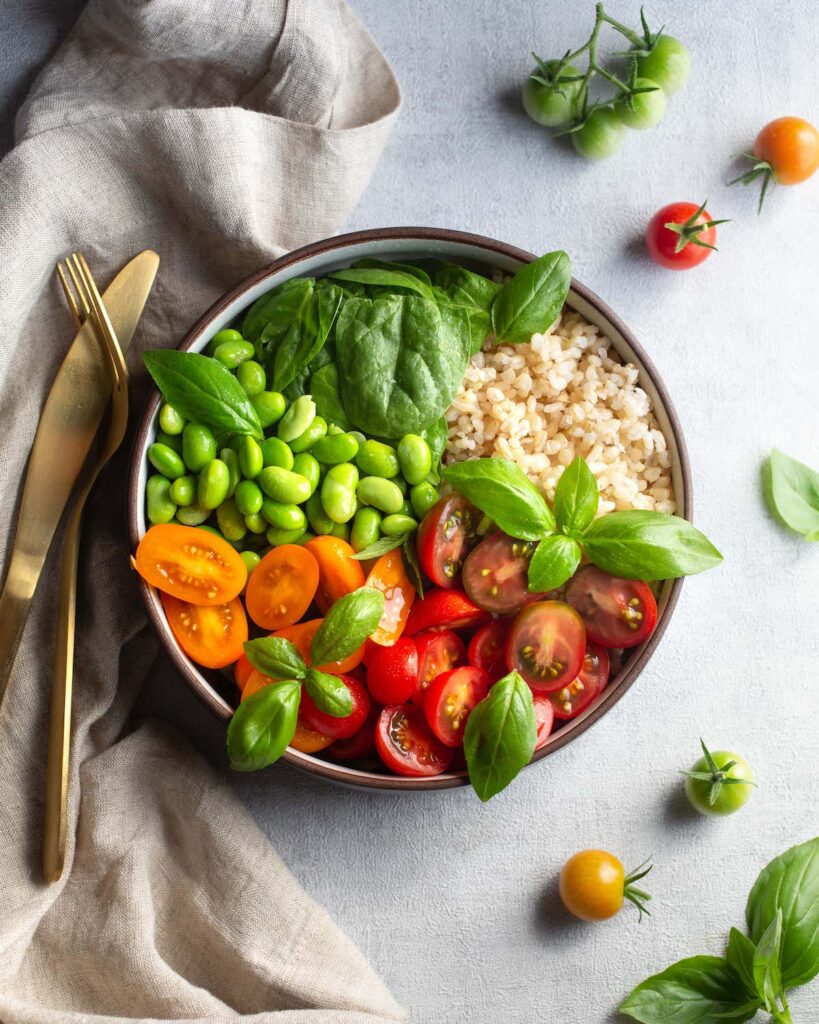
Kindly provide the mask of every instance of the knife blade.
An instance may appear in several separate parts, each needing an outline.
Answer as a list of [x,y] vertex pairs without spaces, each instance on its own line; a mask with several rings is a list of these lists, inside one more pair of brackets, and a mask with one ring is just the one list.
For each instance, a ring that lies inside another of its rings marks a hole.
[[[29,611],[53,536],[98,430],[109,401],[111,381],[105,357],[88,321],[78,332],[56,376],[41,415],[28,464],[13,548],[0,601],[0,702],[1,706]],[[160,258],[152,250],[145,250],[124,266],[104,292],[103,299],[123,350],[129,347],[157,273]]]

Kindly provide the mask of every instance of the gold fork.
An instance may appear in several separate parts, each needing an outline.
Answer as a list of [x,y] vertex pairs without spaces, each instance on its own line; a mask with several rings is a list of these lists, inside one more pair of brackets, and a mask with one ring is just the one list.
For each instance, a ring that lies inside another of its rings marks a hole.
[[67,527],[62,559],[54,672],[49,729],[42,863],[44,878],[50,882],[57,881],[63,872],[67,825],[68,774],[71,738],[71,719],[77,578],[82,516],[86,501],[100,473],[120,446],[125,436],[128,418],[128,372],[118,340],[86,261],[81,253],[73,253],[65,262],[66,266],[57,265],[57,272],[69,306],[79,326],[88,318],[109,360],[112,379],[111,418],[103,449],[85,486],[79,495]]

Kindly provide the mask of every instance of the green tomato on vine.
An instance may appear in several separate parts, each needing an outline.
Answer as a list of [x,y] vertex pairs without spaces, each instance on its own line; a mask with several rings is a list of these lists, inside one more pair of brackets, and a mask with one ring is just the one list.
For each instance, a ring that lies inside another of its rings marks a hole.
[[538,62],[538,67],[527,79],[523,86],[522,97],[523,106],[529,117],[537,123],[547,127],[556,127],[566,124],[576,116],[576,105],[581,86],[582,75],[575,66],[568,64],[557,73],[561,63],[555,59],[544,63],[535,57]]
[[685,791],[691,806],[700,813],[707,816],[726,816],[734,813],[743,807],[750,797],[756,785],[754,773],[748,761],[739,755],[728,751],[709,751],[704,742],[700,740],[703,756],[697,760],[690,770],[682,773],[686,776]]

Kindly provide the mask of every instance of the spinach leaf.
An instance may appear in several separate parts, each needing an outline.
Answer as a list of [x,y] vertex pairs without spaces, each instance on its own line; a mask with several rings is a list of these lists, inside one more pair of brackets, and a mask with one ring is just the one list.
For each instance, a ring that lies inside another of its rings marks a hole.
[[469,354],[473,355],[480,350],[489,332],[490,322],[489,314],[484,310],[474,305],[455,302],[450,299],[447,294],[435,286],[433,293],[443,315],[452,318],[455,323],[455,329],[468,335],[469,339]]
[[458,332],[450,318],[445,318],[434,301],[407,295],[372,299],[349,299],[343,304],[336,323],[336,352],[344,406],[354,425],[368,435],[395,437],[422,430],[444,414],[462,380],[469,354],[469,336]]
[[746,917],[751,940],[758,944],[777,917],[778,911],[782,913],[780,962],[782,983],[785,988],[806,984],[819,973],[819,836],[790,849],[770,862],[763,870],[751,890],[746,909]]
[[779,907],[774,919],[760,938],[754,953],[752,967],[756,991],[769,1011],[773,1011],[777,1006],[777,998],[782,992],[782,982],[780,968],[780,950],[782,934],[782,911]]
[[334,355],[333,335],[331,331],[324,345],[317,353],[309,365],[299,370],[293,380],[282,392],[286,399],[290,403],[309,391],[308,382],[312,374],[334,361]]
[[445,417],[441,417],[420,432],[420,436],[424,437],[430,448],[432,456],[432,468],[430,476],[437,483],[441,480],[440,466],[448,438],[448,426]]
[[771,511],[778,520],[810,541],[819,541],[819,474],[802,463],[774,448],[764,469],[763,485],[766,497]]
[[328,423],[333,423],[345,431],[352,429],[352,424],[347,415],[342,402],[339,388],[338,371],[337,365],[333,362],[327,364],[314,372],[310,379],[310,391],[316,406],[317,414],[324,418]]
[[263,768],[279,759],[295,734],[302,685],[296,680],[288,680],[266,686],[241,703],[232,716],[227,728],[227,747],[231,768],[238,771],[251,771]]
[[540,541],[529,564],[528,579],[529,589],[534,592],[545,592],[558,588],[572,576],[579,565],[582,552],[579,544],[573,539],[560,534],[555,534],[545,537]]
[[338,676],[322,672],[311,668],[307,673],[304,682],[305,689],[315,705],[321,711],[334,717],[341,718],[347,717],[353,712],[353,700],[348,686]]
[[384,609],[384,594],[375,588],[361,587],[336,601],[328,611],[311,644],[311,662],[315,665],[325,665],[330,662],[342,660],[357,650],[378,627]]
[[751,940],[735,928],[731,928],[729,935],[729,940],[726,951],[726,959],[742,981],[747,993],[752,996],[756,995],[756,985],[753,970],[755,947]]
[[334,280],[357,283],[369,286],[382,286],[392,290],[397,288],[415,292],[425,298],[429,299],[433,297],[430,286],[414,274],[384,266],[377,267],[362,267],[336,271],[329,275]]
[[384,554],[399,547],[403,544],[403,537],[386,537],[381,537],[370,545],[353,556],[356,560],[367,560],[379,558]]
[[370,268],[399,271],[409,274],[416,277],[426,285],[431,286],[432,282],[429,275],[425,269],[418,265],[399,262],[384,261],[373,258],[363,258],[356,261],[353,265],[353,269],[364,268]]
[[555,530],[554,516],[542,495],[521,469],[514,462],[499,458],[484,458],[452,464],[443,470],[443,479],[476,506],[510,536],[525,540],[538,540]]
[[528,342],[534,333],[542,333],[552,325],[560,313],[566,298],[571,280],[570,260],[566,252],[556,251],[545,255],[521,268],[502,288],[493,301],[491,311],[492,326],[499,341]]
[[513,671],[494,684],[487,697],[475,706],[467,721],[464,733],[464,750],[471,783],[480,799],[485,802],[505,788],[529,762],[534,751],[537,731],[532,692],[519,674]]
[[230,371],[215,359],[200,354],[173,350],[156,350],[143,353],[144,363],[166,401],[173,406],[187,419],[210,427],[227,434],[248,434],[261,438],[263,434],[258,417],[244,390]]
[[269,363],[272,367],[271,391],[283,391],[299,373],[306,373],[314,358],[323,347],[331,331],[343,297],[342,288],[335,287],[316,289],[301,311],[300,316],[291,325],[273,353]]
[[684,519],[647,510],[630,510],[610,513],[594,521],[583,536],[582,543],[587,556],[603,570],[615,576],[645,580],[661,580],[694,574],[713,567],[722,561],[722,556],[704,535]]
[[646,1024],[723,1024],[727,1020],[740,1022],[750,1020],[756,1013],[761,1001],[749,998],[737,976],[725,959],[711,956],[695,956],[675,963],[662,972],[649,978],[636,987],[620,1006],[620,1012]]
[[253,303],[245,315],[242,325],[242,334],[245,339],[255,344],[262,338],[263,332],[267,329],[268,335],[266,341],[272,342],[284,335],[293,322],[299,317],[304,306],[312,294],[315,281],[311,278],[293,278],[262,296]]
[[555,491],[554,512],[557,523],[563,532],[570,536],[577,537],[583,533],[595,518],[599,502],[599,492],[596,480],[587,463],[582,457],[577,457],[565,470],[559,480]]
[[451,263],[442,262],[436,266],[431,275],[432,282],[448,296],[449,300],[457,304],[472,305],[488,313],[496,296],[502,288],[499,284],[483,276]]
[[293,643],[281,637],[270,636],[244,642],[244,651],[252,666],[264,675],[277,679],[302,679],[307,671],[306,665],[298,650]]

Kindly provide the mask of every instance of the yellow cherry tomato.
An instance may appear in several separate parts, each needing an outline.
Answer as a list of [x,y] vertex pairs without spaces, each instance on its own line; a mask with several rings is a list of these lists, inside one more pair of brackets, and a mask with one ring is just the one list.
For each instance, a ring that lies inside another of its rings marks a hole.
[[565,864],[560,873],[559,890],[562,901],[569,912],[582,920],[591,921],[605,920],[617,914],[626,898],[636,905],[641,915],[648,912],[644,904],[651,898],[647,893],[634,887],[634,883],[646,875],[651,869],[651,865],[646,862],[627,876],[619,859],[604,850],[590,849],[575,853]]

